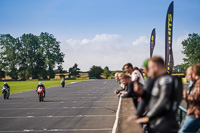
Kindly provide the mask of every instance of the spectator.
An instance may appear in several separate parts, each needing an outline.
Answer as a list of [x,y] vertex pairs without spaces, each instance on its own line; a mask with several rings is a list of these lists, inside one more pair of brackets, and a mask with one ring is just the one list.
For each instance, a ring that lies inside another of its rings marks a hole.
[[163,59],[160,57],[153,57],[149,60],[148,65],[148,76],[149,76],[155,80],[151,94],[146,117],[140,118],[135,122],[140,123],[149,123],[149,132],[152,133],[175,133],[177,132],[179,127],[178,123],[176,119],[176,113],[174,112],[174,108],[172,108],[173,104],[172,98],[173,82],[173,78],[169,75],[167,73],[164,63]]
[[120,73],[116,72],[115,74],[115,78],[118,83],[119,81],[119,79],[118,74]]
[[[145,85],[144,86],[137,82],[134,83],[134,92],[136,92],[140,97],[141,95],[141,99],[139,103],[138,101],[138,105],[136,114],[129,117],[128,120],[129,121],[137,119],[142,117],[146,115],[147,111],[147,107],[150,99],[151,93],[152,88],[153,88],[154,81],[155,80],[149,77],[148,76],[148,62],[149,60],[148,59],[144,61],[143,66],[143,71],[145,75],[146,76],[147,76],[144,82],[145,82]],[[143,129],[145,133],[148,131],[148,124],[142,124]],[[139,92],[141,92],[142,89],[142,93]],[[144,94],[143,92],[144,90]],[[139,93],[137,93],[138,91]]]
[[120,82],[126,85],[127,87],[127,91],[123,92],[125,93],[120,93],[119,97],[120,96],[123,98],[133,98],[133,100],[135,107],[137,107],[138,101],[138,95],[137,97],[136,93],[134,93],[133,89],[133,85],[134,81],[131,81],[131,78],[129,76],[125,75],[124,76],[120,78]]
[[133,68],[132,64],[130,63],[128,63],[124,65],[124,69],[131,77],[131,81],[137,81],[141,83],[143,86],[144,84],[144,80],[142,75],[137,67]]
[[[189,95],[191,91],[194,86],[194,80],[192,76],[192,66],[191,66],[187,68],[186,73],[186,79],[190,82],[188,87],[187,90],[188,88],[187,92]],[[187,107],[186,107],[188,110],[189,103],[187,103]]]
[[122,73],[118,73],[117,76],[118,82],[120,85],[121,89],[120,90],[116,90],[115,89],[114,94],[120,94],[118,93],[123,92],[128,90],[128,86],[127,85],[120,82],[120,78],[124,76],[124,74]]
[[144,69],[143,68],[144,73],[147,77],[144,82],[145,82],[145,85],[144,86],[136,82],[134,84],[134,92],[136,92],[140,97],[141,95],[141,101],[138,106],[136,116],[133,116],[133,118],[136,118],[144,116],[144,112],[146,109],[148,105],[150,99],[151,93],[154,83],[154,79],[153,79],[150,77],[148,77],[148,62],[149,60],[148,59],[144,61],[143,65]]
[[197,65],[192,66],[192,77],[194,81],[192,86],[193,86],[189,92],[188,93],[185,89],[183,92],[183,97],[186,101],[188,104],[187,114],[185,118],[184,124],[183,125],[179,131],[179,133],[186,133],[190,132],[194,133],[198,131],[200,127],[200,64],[195,64]]
[[186,73],[186,77],[188,81],[189,79],[190,84],[189,82],[189,91],[191,87],[192,89],[193,81],[194,81],[192,75],[192,66],[191,66],[187,68]]

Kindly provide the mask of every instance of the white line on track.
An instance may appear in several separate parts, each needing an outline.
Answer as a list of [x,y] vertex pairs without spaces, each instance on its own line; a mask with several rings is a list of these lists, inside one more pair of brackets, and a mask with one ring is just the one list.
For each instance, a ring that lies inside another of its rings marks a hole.
[[68,131],[72,132],[85,131],[95,131],[93,132],[98,131],[110,131],[113,129],[111,128],[102,128],[100,129],[48,129],[38,130],[30,129],[26,129],[19,131],[21,130],[15,131],[0,131],[0,132],[5,133],[15,133],[20,132],[18,133],[27,132],[68,132],[66,131],[70,132]]
[[70,118],[79,117],[77,118],[84,117],[113,117],[116,115],[77,115],[75,116],[20,116],[6,117],[0,117],[0,119],[19,119],[34,118]]
[[[102,103],[100,102],[105,103],[113,103],[109,101],[86,101],[87,103],[89,102],[93,102]],[[81,102],[79,101],[71,101],[76,103],[77,102]],[[113,102],[115,102],[114,100]],[[85,102],[85,101],[84,100],[84,102]]]
[[117,132],[117,128],[119,119],[119,115],[121,104],[121,100],[122,98],[120,96],[118,107],[116,114],[116,118],[115,122],[113,126],[112,133],[116,133]]
[[[108,98],[112,99],[114,97],[101,97],[101,99]],[[83,98],[99,98],[97,97],[80,97]]]
[[[109,103],[113,103],[109,101],[96,101],[92,100],[94,101],[70,101],[74,103],[79,102],[85,102],[89,103],[94,102],[98,102]],[[17,105],[18,104],[27,104],[36,103],[40,103],[38,102],[34,101],[36,102],[31,102],[17,103],[18,102],[14,103],[16,102],[12,103],[0,103],[1,104],[7,104],[5,105],[13,104]],[[52,102],[46,101],[42,102],[42,103],[47,104],[51,103],[49,104],[55,103],[56,104],[65,103],[69,103],[69,101],[63,101],[55,102],[57,101],[54,102],[50,101]],[[114,100],[113,102],[115,102]]]
[[[63,109],[106,109],[109,107],[63,107],[59,108],[58,107],[54,108],[10,108],[0,109],[1,110],[41,110],[56,109],[56,110],[60,109],[62,110]],[[115,109],[115,107],[112,108]],[[109,108],[111,108],[110,106]]]

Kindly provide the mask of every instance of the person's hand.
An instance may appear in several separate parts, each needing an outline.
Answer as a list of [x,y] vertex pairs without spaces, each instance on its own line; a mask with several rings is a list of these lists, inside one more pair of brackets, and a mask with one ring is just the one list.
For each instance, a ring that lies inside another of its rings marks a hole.
[[143,89],[141,85],[140,85],[136,82],[134,82],[134,87],[133,85],[134,90],[133,91],[139,95],[142,95],[143,93]]
[[136,115],[132,115],[128,117],[127,122],[138,119],[138,116]]
[[186,99],[187,95],[187,90],[183,89],[183,99]]
[[115,89],[114,94],[117,94],[117,90],[116,91]]
[[118,96],[119,98],[121,95],[121,93],[119,93]]
[[140,118],[136,120],[136,123],[142,124],[147,123],[149,122],[149,118],[147,117],[142,117],[144,118]]
[[125,94],[126,93],[121,93],[120,97],[121,96],[124,96]]

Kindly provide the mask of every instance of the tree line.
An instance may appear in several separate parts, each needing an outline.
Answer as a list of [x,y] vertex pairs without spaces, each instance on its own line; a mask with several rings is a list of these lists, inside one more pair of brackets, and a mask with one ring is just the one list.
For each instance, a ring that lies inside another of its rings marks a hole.
[[[53,35],[46,32],[42,32],[39,36],[31,34],[23,34],[22,36],[15,38],[9,34],[1,34],[0,37],[0,78],[4,78],[6,74],[13,79],[18,79],[19,77],[23,79],[27,79],[31,77],[35,79],[42,77],[43,79],[50,78],[55,78],[55,71],[59,73],[68,72],[63,70],[62,62],[63,64],[65,56],[63,52],[61,52],[60,46],[60,42],[56,40],[56,39]],[[182,42],[183,49],[182,53],[185,54],[185,58],[183,59],[184,63],[175,66],[173,72],[175,73],[180,72],[184,72],[190,66],[197,63],[200,63],[200,35],[195,33],[191,34],[188,34],[188,38],[183,41]],[[90,77],[101,78],[101,74],[106,78],[111,77],[109,76],[114,75],[115,71],[111,72],[107,66],[103,69],[99,66],[93,65],[88,72]],[[73,76],[78,78],[80,71],[77,64],[73,64],[75,65],[69,69],[69,77]]]
[[[107,66],[103,69],[99,66],[97,66],[93,65],[88,72],[89,76],[89,77],[93,78],[97,78],[98,79],[102,78],[103,75],[106,79],[109,77],[114,75],[116,71],[110,71],[108,66]],[[78,68],[78,64],[76,63],[75,62],[74,66],[69,68],[69,77],[70,79],[72,75],[74,77],[78,77],[81,75],[78,73],[82,72],[80,70],[80,68]]]
[[60,42],[56,40],[56,39],[53,35],[46,32],[40,32],[42,33],[38,36],[33,34],[23,34],[22,36],[15,38],[9,34],[1,34],[0,37],[0,78],[2,78],[6,75],[10,76],[13,79],[18,79],[19,77],[23,79],[27,79],[30,77],[34,78],[33,79],[41,77],[45,79],[49,76],[49,78],[54,78],[55,74],[54,70],[57,65],[57,71],[62,72],[63,69],[62,64],[64,61],[64,56],[65,56],[63,52],[61,52],[60,46]]
[[[182,45],[183,49],[182,53],[186,56],[183,59],[184,63],[174,66],[174,68],[173,72],[176,73],[185,73],[185,72],[188,67],[193,65],[197,63],[200,63],[200,35],[196,33],[191,33],[193,34],[188,34],[188,38],[182,41]],[[176,56],[175,58],[177,58]]]

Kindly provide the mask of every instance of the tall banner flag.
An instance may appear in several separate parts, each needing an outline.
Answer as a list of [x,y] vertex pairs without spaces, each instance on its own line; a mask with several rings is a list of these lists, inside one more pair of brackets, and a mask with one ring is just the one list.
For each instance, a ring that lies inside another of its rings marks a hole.
[[165,35],[165,65],[167,69],[167,71],[170,75],[172,73],[174,64],[173,56],[172,45],[172,41],[173,25],[173,0],[169,6],[167,13],[166,20]]
[[156,36],[155,27],[152,31],[150,39],[150,57],[152,57],[154,48],[155,46],[155,42]]

